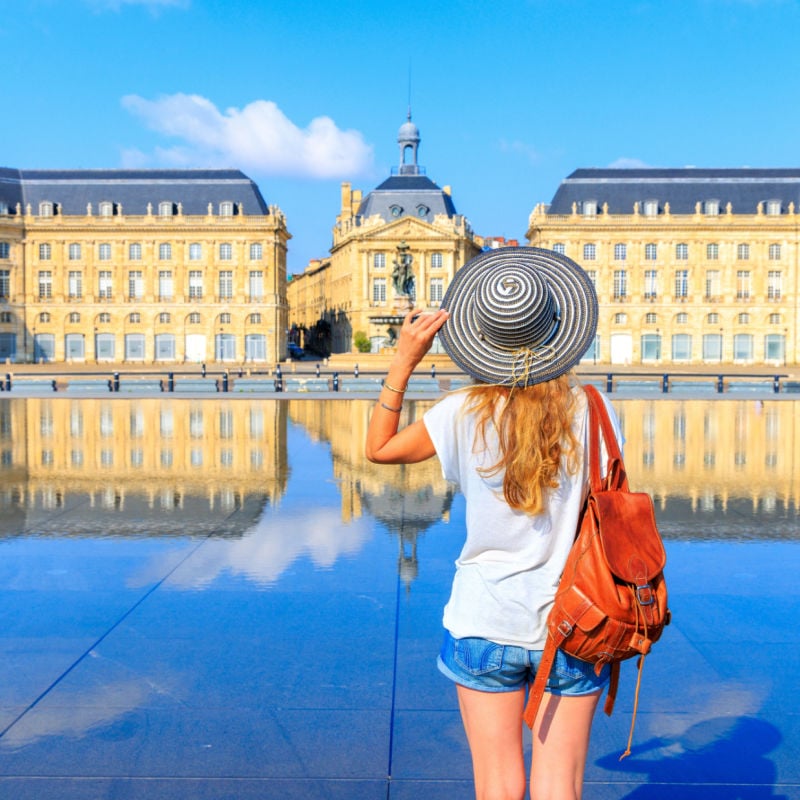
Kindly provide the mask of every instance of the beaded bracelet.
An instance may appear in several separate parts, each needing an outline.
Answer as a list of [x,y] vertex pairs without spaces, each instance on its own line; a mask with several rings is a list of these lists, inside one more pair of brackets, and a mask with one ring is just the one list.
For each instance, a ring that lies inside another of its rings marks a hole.
[[402,408],[402,403],[400,407],[396,408],[390,406],[382,402],[380,404],[383,408],[392,412],[398,413],[401,412]]
[[402,389],[398,389],[393,387],[384,379],[383,387],[395,393],[402,394],[407,390],[407,386]]

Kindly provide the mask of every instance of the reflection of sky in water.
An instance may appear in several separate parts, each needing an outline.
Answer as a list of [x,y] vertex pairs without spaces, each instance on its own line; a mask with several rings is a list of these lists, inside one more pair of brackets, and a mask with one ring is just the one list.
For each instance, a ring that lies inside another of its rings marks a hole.
[[[324,725],[324,714],[390,707],[395,684],[406,687],[399,706],[440,714],[445,690],[432,663],[439,643],[441,614],[461,540],[465,503],[442,478],[436,461],[405,467],[371,466],[362,454],[371,403],[360,401],[139,401],[115,400],[101,409],[87,401],[0,401],[0,567],[1,652],[6,678],[0,684],[0,742],[7,770],[38,775],[42,764],[63,774],[100,762],[127,774],[133,762],[149,774],[204,773],[206,761],[232,729],[250,730],[255,718],[268,727],[265,761],[252,761],[250,740],[220,774],[297,762],[310,728]],[[626,434],[625,453],[633,487],[652,492],[668,553],[667,575],[674,622],[647,661],[633,756],[620,764],[616,759],[626,735],[634,673],[625,666],[619,706],[590,761],[590,780],[698,781],[698,790],[673,796],[722,800],[727,788],[708,794],[708,782],[753,776],[774,780],[773,751],[780,752],[787,687],[793,685],[797,635],[774,612],[779,603],[797,607],[795,580],[782,565],[796,562],[799,464],[794,402],[628,400],[617,403]],[[337,766],[375,735],[372,716],[365,728],[346,724],[324,740]],[[429,764],[442,763],[434,751],[455,734],[428,733],[429,717],[418,734]],[[355,637],[370,644],[364,663],[355,665],[343,643]],[[305,720],[290,741],[284,724],[299,708]],[[303,655],[286,672],[285,646]],[[785,662],[767,654],[777,646],[790,654]],[[740,655],[764,651],[763,663]],[[425,406],[409,402],[409,412],[419,414]],[[193,730],[169,727],[176,718]],[[453,700],[453,729],[461,736]],[[457,760],[468,770],[466,749]]]

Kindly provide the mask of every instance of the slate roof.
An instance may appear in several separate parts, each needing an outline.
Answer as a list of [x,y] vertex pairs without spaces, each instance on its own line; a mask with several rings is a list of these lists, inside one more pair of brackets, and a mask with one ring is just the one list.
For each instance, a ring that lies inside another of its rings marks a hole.
[[210,202],[216,215],[221,202],[231,202],[242,205],[243,213],[251,215],[268,214],[268,208],[257,185],[240,171],[199,169],[187,170],[28,170],[0,168],[0,203],[6,203],[11,214],[19,202],[24,210],[27,204],[31,205],[33,213],[37,215],[40,202],[49,201],[57,204],[64,215],[86,215],[87,204],[91,202],[95,215],[100,202],[109,201],[121,206],[124,214],[146,215],[148,202],[156,214],[159,202],[181,203],[184,215],[206,215]]
[[658,200],[659,213],[663,213],[665,204],[669,203],[671,214],[693,214],[697,202],[719,200],[719,211],[724,214],[727,203],[731,203],[733,214],[755,214],[759,202],[781,200],[781,213],[787,213],[791,201],[800,212],[800,168],[778,169],[737,168],[731,169],[682,168],[678,169],[578,169],[562,181],[549,207],[549,214],[572,214],[572,203],[577,203],[579,213],[583,201],[596,200],[598,213],[606,202],[611,214],[631,214],[635,202],[639,202],[641,211],[645,200]]
[[[431,223],[436,214],[445,214],[449,217],[454,217],[457,213],[450,195],[442,190],[437,184],[426,176],[418,175],[393,175],[364,197],[358,211],[359,215],[366,217],[378,214],[387,222],[406,216],[413,216]],[[395,214],[392,210],[393,206],[401,210]]]

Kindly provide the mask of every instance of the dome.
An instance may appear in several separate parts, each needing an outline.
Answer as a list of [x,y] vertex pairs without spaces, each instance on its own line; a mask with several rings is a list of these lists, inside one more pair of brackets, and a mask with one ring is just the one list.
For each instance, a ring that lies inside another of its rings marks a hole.
[[398,142],[410,142],[419,143],[420,139],[419,131],[416,125],[411,120],[410,113],[407,121],[400,126],[398,133]]

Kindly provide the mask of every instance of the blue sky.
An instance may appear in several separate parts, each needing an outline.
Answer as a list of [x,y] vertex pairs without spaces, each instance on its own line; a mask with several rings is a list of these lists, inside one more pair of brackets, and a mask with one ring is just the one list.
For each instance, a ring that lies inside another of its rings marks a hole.
[[479,234],[523,239],[529,214],[536,202],[549,202],[563,178],[578,167],[619,165],[677,167],[800,166],[800,108],[797,72],[800,0],[671,0],[643,2],[564,0],[404,0],[395,4],[378,0],[251,0],[22,0],[0,16],[3,118],[0,165],[20,168],[237,167],[257,181],[267,201],[284,209],[292,235],[288,269],[296,273],[329,250],[343,179],[366,192],[381,182],[398,162],[397,134],[410,102],[422,139],[418,161],[439,185],[451,185],[456,206]]

